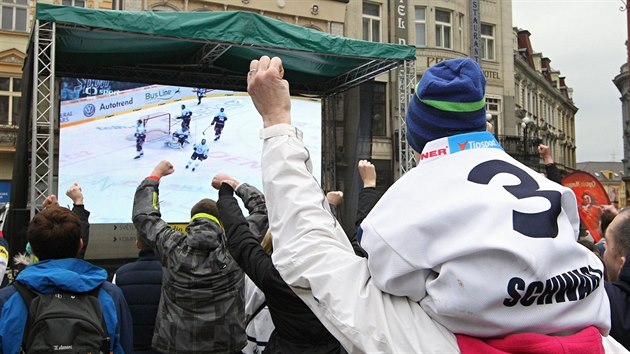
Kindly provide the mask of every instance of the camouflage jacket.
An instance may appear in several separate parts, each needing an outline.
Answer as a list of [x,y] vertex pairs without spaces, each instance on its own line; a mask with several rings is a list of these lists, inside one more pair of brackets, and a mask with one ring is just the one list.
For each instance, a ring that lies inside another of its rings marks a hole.
[[242,349],[246,344],[243,285],[245,276],[227,250],[226,237],[222,228],[218,222],[210,217],[194,217],[186,228],[186,234],[172,228],[160,218],[158,181],[148,178],[143,180],[136,190],[133,209],[133,222],[147,244],[152,246],[164,269],[161,303],[158,312],[152,344],[154,348],[164,353],[234,353]]

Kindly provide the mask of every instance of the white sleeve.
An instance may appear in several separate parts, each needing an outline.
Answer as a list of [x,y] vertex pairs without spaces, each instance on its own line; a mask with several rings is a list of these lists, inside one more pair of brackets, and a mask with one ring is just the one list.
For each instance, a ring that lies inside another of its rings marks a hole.
[[301,140],[301,131],[284,123],[262,130],[261,136],[264,140],[262,164],[264,193],[267,199],[270,226],[273,237],[274,252],[272,257],[274,264],[283,278],[309,307],[322,323],[350,353],[386,352],[428,353],[435,352],[459,353],[454,335],[429,317],[418,304],[405,297],[398,297],[383,293],[372,282],[366,259],[356,256],[344,232],[330,212],[324,193],[307,168],[310,163],[310,157]]

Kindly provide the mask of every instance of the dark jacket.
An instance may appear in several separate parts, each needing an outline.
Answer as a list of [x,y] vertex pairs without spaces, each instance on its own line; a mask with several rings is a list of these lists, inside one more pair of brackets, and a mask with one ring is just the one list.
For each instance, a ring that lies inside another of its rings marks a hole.
[[90,226],[89,221],[90,211],[86,210],[83,204],[78,205],[73,205],[72,212],[79,217],[81,221],[82,236],[83,245],[77,254],[77,258],[84,259],[86,251],[89,241],[89,234]]
[[[82,260],[74,258],[63,259],[41,261],[30,265],[20,272],[16,279],[29,288],[41,293],[50,294],[57,289],[70,292],[83,293],[90,291],[101,285],[98,297],[111,341],[111,347],[114,354],[132,353],[132,321],[127,304],[120,289],[107,281],[107,271]],[[0,353],[7,354],[19,354],[28,313],[25,303],[20,295],[13,286],[10,285],[0,290]]]
[[255,284],[264,292],[275,329],[269,340],[265,353],[346,353],[338,341],[331,335],[310,310],[292,291],[282,279],[273,264],[270,256],[265,253],[259,243],[258,239],[253,235],[233,193],[232,187],[224,183],[220,189],[218,203],[220,218],[224,224],[228,238],[228,248],[233,257]]
[[221,226],[216,218],[207,214],[198,214],[193,216],[184,233],[170,227],[160,216],[158,181],[147,177],[138,187],[135,194],[133,210],[133,223],[143,238],[143,242],[153,248],[164,269],[161,303],[156,321],[156,328],[152,343],[153,348],[164,353],[190,354],[197,353],[232,353],[240,351],[246,344],[244,302],[244,274],[228,252],[225,235]]
[[134,354],[158,354],[158,352],[151,349],[151,344],[154,331],[156,318],[160,300],[162,281],[162,267],[159,261],[155,256],[153,250],[141,250],[139,253],[139,258],[134,262],[126,264],[119,268],[115,275],[115,281],[117,286],[122,290],[130,310],[133,322]]
[[562,184],[562,177],[560,172],[556,165],[554,163],[550,164],[546,164],[545,167],[545,172],[548,179],[559,184]]
[[357,233],[350,237],[349,238],[356,255],[366,258],[368,257],[367,252],[360,247],[361,235],[361,230],[360,226],[362,222],[380,199],[382,195],[382,193],[378,191],[373,187],[368,187],[366,188],[362,188],[359,194],[358,202],[357,215],[355,222]]
[[[613,283],[605,282],[605,286],[611,308],[611,326],[610,335],[627,349],[630,350],[630,261],[626,261],[620,273],[618,282]],[[630,257],[629,251],[627,258]]]

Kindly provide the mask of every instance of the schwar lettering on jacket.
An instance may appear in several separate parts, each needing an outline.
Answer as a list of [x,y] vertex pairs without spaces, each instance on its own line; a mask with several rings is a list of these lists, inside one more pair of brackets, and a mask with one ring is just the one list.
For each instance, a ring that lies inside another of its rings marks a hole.
[[503,302],[504,306],[513,307],[519,303],[523,306],[542,305],[556,303],[561,303],[567,301],[576,301],[584,299],[599,287],[603,274],[601,270],[588,266],[566,272],[555,276],[544,281],[534,281],[528,284],[522,278],[516,277],[511,278],[507,286],[507,291],[509,298],[505,298]]

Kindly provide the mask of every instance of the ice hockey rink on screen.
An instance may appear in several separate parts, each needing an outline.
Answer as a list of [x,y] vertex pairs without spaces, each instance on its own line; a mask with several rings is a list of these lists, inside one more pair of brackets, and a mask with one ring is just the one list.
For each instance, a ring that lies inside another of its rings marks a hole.
[[[137,106],[109,116],[60,125],[58,191],[65,191],[72,183],[77,182],[82,186],[87,210],[91,210],[90,223],[118,223],[131,222],[133,196],[138,183],[148,175],[159,161],[168,160],[174,164],[175,173],[160,181],[160,207],[162,216],[167,222],[180,223],[189,221],[189,208],[202,197],[217,199],[217,192],[209,185],[212,178],[217,172],[224,172],[243,182],[249,183],[262,190],[260,166],[262,143],[258,136],[263,122],[247,94],[225,91],[217,95],[213,90],[197,105],[197,97],[193,95],[152,106]],[[304,131],[304,140],[313,160],[314,176],[321,177],[321,104],[319,100],[299,98],[292,98],[293,123]],[[167,143],[172,139],[171,134],[181,126],[181,120],[175,118],[180,115],[182,104],[192,111],[190,144],[186,144],[183,149]],[[195,172],[184,168],[192,154],[194,144],[200,143],[203,138],[209,146],[208,160],[201,162]],[[135,126],[138,119],[146,120],[147,137],[143,146],[144,156],[136,160]],[[228,118],[219,141],[214,141],[214,127],[209,125],[222,106]]]

